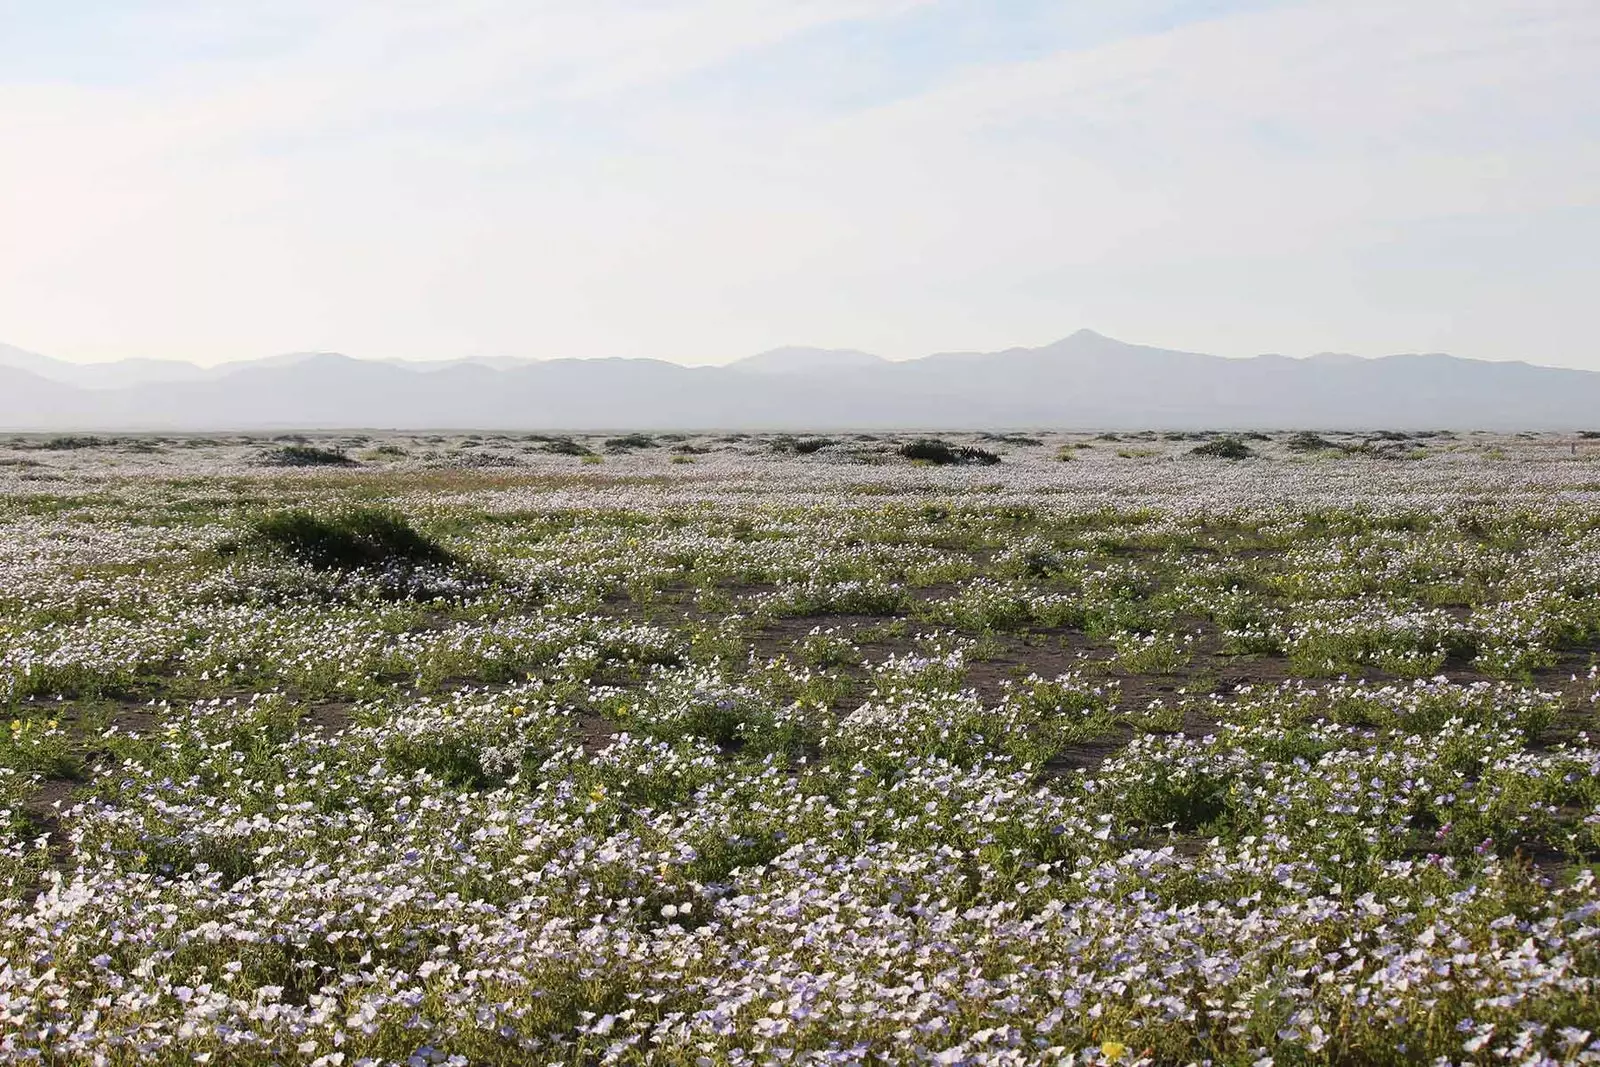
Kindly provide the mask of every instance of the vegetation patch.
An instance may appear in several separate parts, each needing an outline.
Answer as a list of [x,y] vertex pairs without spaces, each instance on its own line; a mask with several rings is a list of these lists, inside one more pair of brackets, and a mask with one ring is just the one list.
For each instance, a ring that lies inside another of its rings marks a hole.
[[898,450],[899,454],[908,459],[936,465],[958,465],[962,464],[993,465],[1001,462],[1001,457],[996,453],[973,446],[953,445],[935,438],[919,438],[902,445]]
[[1237,437],[1221,437],[1189,450],[1194,455],[1231,460],[1240,460],[1252,457],[1257,453]]
[[1299,453],[1306,453],[1335,450],[1339,447],[1319,434],[1308,431],[1301,431],[1290,435],[1285,442],[1285,446],[1289,451]]
[[347,569],[370,567],[437,565],[452,562],[452,556],[438,542],[414,529],[406,519],[394,513],[372,508],[358,508],[323,517],[302,509],[269,513],[253,520],[245,542],[280,551],[301,562],[323,569]]
[[360,464],[341,449],[294,443],[283,445],[264,454],[261,461],[267,465],[291,467],[354,467]]
[[604,442],[604,446],[611,451],[627,451],[657,447],[657,441],[649,435],[641,433],[631,433],[608,438]]

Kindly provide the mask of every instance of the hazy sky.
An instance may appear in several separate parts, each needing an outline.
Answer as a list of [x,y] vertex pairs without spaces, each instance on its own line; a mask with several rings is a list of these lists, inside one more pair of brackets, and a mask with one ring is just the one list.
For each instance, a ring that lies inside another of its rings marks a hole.
[[890,356],[1047,342],[1083,326],[1142,343],[1231,354],[1432,351],[1600,368],[1595,287],[1600,278],[1600,2],[1587,0],[205,0],[0,0],[0,340],[73,360],[152,355],[209,362],[315,348],[373,357],[642,356],[715,363],[784,343],[858,347]]

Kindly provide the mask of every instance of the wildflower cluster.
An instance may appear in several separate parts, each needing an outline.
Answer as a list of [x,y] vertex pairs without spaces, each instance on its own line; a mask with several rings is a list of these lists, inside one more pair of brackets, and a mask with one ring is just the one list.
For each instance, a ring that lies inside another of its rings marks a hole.
[[[837,441],[810,449],[696,436],[691,466],[639,441],[570,443],[606,460],[592,473],[548,441],[409,439],[353,468],[261,466],[259,442],[222,440],[182,452],[51,452],[55,481],[0,482],[0,1063],[571,1064],[1600,1063],[1600,597],[1600,539],[1581,457],[1507,439],[1514,461],[1483,459],[1464,437],[1402,465],[1356,449],[1255,440],[1250,461],[1225,465],[1153,436],[1130,459],[1079,435],[1066,465],[1059,436],[995,440],[999,465],[911,465],[884,443],[873,465]],[[376,506],[437,550],[402,568],[378,560],[337,567],[232,546],[265,514],[336,515]],[[448,463],[465,448],[518,462]]]

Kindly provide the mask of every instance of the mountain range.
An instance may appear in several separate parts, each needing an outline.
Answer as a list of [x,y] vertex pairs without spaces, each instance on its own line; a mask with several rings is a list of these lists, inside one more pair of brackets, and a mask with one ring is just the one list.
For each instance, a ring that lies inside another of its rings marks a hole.
[[838,429],[842,428],[1281,429],[1578,429],[1600,424],[1600,373],[1427,353],[1368,359],[1329,353],[1303,358],[1269,355],[1238,359],[1129,344],[1083,329],[1050,345],[993,352],[947,352],[896,362],[851,349],[780,348],[722,366],[691,367],[650,359],[471,359],[424,362],[356,359],[335,353],[307,352],[209,367],[162,359],[79,365],[0,344],[0,429],[13,431],[112,430],[222,430],[321,428],[465,429]]

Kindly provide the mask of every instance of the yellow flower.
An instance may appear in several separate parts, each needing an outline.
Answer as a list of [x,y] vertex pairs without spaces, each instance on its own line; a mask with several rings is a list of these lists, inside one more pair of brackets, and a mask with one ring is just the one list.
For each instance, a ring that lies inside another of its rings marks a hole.
[[591,799],[597,802],[602,801],[606,795],[606,791],[603,785],[596,785],[591,789],[590,794]]
[[1122,1042],[1114,1041],[1106,1041],[1102,1043],[1100,1050],[1103,1056],[1111,1060],[1117,1060],[1121,1058],[1126,1051],[1126,1047]]

